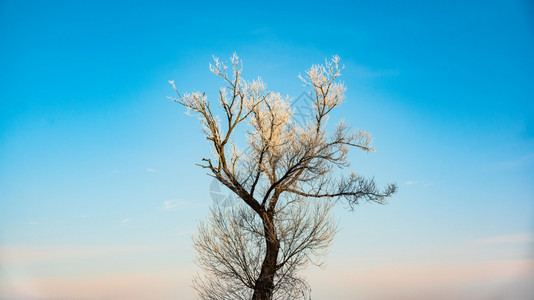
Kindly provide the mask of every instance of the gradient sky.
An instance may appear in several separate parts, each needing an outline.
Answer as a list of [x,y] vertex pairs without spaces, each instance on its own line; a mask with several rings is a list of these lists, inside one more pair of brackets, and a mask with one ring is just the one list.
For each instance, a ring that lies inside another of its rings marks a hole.
[[0,264],[0,300],[11,299],[194,299],[191,280],[196,271],[191,239],[197,223],[208,215],[210,178],[194,164],[210,152],[196,119],[185,116],[183,108],[165,98],[174,94],[167,80],[173,80],[181,91],[202,90],[212,97],[223,83],[207,70],[213,54],[225,60],[235,51],[243,58],[246,78],[262,77],[270,89],[296,97],[305,91],[296,75],[338,53],[346,67],[341,78],[347,85],[347,100],[331,117],[332,122],[343,118],[354,127],[369,130],[375,138],[376,153],[351,152],[352,170],[375,178],[380,183],[397,182],[400,189],[387,206],[362,203],[353,213],[340,206],[334,210],[340,229],[323,269],[311,266],[304,274],[312,285],[314,299],[531,299],[534,289],[528,285],[534,276],[534,8],[526,1],[451,1],[256,2],[72,1],[4,1],[0,1]]

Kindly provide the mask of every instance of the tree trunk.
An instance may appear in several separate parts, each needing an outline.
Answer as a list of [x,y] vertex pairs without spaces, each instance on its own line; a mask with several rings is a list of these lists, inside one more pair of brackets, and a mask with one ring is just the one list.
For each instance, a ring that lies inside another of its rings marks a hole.
[[266,246],[266,251],[259,277],[256,281],[252,298],[254,300],[271,300],[273,295],[274,283],[274,276],[276,272],[277,258],[280,246],[279,240],[278,240],[273,223],[273,218],[272,214],[266,214],[262,217],[264,228],[264,234]]

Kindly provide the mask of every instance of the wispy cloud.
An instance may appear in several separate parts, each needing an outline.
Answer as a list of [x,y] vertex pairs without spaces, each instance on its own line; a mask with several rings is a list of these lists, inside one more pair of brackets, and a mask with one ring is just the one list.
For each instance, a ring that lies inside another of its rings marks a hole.
[[534,235],[528,234],[514,234],[510,235],[504,235],[485,238],[479,239],[472,241],[472,244],[476,246],[487,246],[494,245],[509,244],[530,243],[534,243]]
[[48,262],[58,262],[81,258],[86,258],[110,255],[121,255],[135,253],[153,252],[173,249],[176,245],[168,244],[160,245],[91,245],[87,246],[71,245],[52,245],[46,246],[30,245],[0,245],[0,269],[4,266],[9,265]]
[[157,171],[156,169],[151,168],[147,168],[146,171],[147,172],[153,173]]
[[122,222],[123,224],[128,223],[133,219],[130,218],[126,218],[122,220]]
[[30,225],[39,225],[40,223],[36,221],[31,221],[26,224]]
[[174,200],[168,200],[163,202],[161,206],[158,206],[158,208],[163,210],[170,211],[175,211],[187,205],[187,201],[185,201],[177,199],[172,199]]
[[433,184],[432,182],[428,182],[412,181],[406,181],[405,184],[408,185],[421,185],[426,188],[427,187],[432,186]]

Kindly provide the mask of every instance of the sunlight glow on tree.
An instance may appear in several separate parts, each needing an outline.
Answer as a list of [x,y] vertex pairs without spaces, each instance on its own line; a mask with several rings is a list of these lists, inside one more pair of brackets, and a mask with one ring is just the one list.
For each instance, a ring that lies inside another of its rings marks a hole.
[[[384,204],[386,199],[396,191],[396,185],[391,184],[382,189],[377,188],[374,181],[352,172],[347,176],[340,176],[337,170],[349,167],[347,157],[350,146],[369,152],[374,152],[371,135],[363,130],[353,131],[343,122],[339,122],[331,133],[325,129],[329,113],[343,102],[346,88],[338,79],[343,68],[339,63],[339,57],[335,56],[323,65],[314,65],[300,78],[313,93],[312,114],[306,122],[300,124],[294,120],[289,98],[267,90],[261,79],[247,81],[242,78],[242,63],[235,53],[231,59],[231,68],[215,58],[209,69],[225,81],[226,86],[219,90],[218,103],[224,114],[221,121],[214,112],[204,92],[180,93],[174,83],[170,81],[178,96],[172,100],[186,107],[191,115],[197,116],[213,151],[213,157],[202,159],[201,167],[236,194],[242,201],[230,208],[212,207],[208,221],[201,224],[194,240],[198,263],[206,272],[205,276],[195,279],[194,286],[202,299],[288,299],[307,298],[311,287],[297,275],[310,262],[320,264],[318,259],[332,242],[336,229],[329,213],[336,201],[344,201],[351,209],[362,200]],[[245,126],[248,150],[244,153],[233,140],[237,126]]]

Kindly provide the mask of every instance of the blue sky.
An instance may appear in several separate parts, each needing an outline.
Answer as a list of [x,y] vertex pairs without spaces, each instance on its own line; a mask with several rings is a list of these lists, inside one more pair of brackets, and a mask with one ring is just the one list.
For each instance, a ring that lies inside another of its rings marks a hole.
[[351,153],[352,169],[384,183],[396,181],[400,189],[387,206],[362,204],[352,213],[339,206],[335,211],[341,229],[330,252],[326,269],[311,268],[306,272],[317,298],[357,299],[440,298],[448,299],[529,298],[528,280],[534,278],[534,92],[534,8],[526,1],[423,1],[325,2],[215,3],[205,2],[1,1],[0,6],[0,212],[0,299],[110,298],[167,299],[193,299],[190,281],[196,271],[190,237],[198,221],[208,216],[210,178],[194,164],[210,152],[196,120],[185,115],[183,108],[167,99],[173,92],[167,80],[173,80],[181,91],[201,90],[213,97],[223,83],[207,70],[213,54],[225,60],[235,51],[244,60],[245,78],[262,77],[270,89],[295,97],[305,91],[296,75],[338,53],[345,67],[342,78],[347,87],[347,101],[332,116],[332,121],[343,118],[354,127],[369,130],[375,138],[376,154]]

